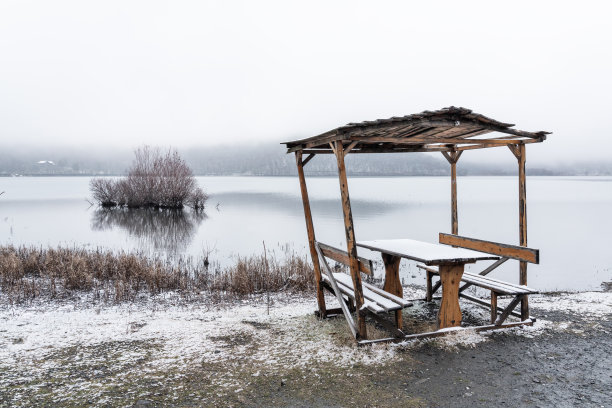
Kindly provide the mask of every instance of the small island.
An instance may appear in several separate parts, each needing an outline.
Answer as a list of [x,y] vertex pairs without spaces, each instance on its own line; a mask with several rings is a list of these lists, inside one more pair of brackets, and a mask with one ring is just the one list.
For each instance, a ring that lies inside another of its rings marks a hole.
[[102,178],[93,178],[90,183],[90,188],[94,201],[103,207],[151,208],[166,209],[181,209],[186,206],[198,210],[203,210],[208,196],[198,185],[191,169],[174,148],[164,153],[158,148],[145,146],[135,150],[135,157],[126,177],[118,179]]

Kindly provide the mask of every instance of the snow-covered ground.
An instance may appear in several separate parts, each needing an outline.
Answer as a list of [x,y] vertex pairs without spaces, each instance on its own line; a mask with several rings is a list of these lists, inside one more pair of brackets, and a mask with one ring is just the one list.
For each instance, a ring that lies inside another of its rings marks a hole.
[[[415,345],[417,341],[401,344],[381,344],[363,348],[357,348],[351,340],[344,319],[317,320],[313,314],[316,304],[312,297],[274,296],[269,309],[264,298],[236,303],[229,308],[196,302],[158,302],[154,299],[128,304],[101,306],[88,303],[65,304],[49,302],[30,305],[0,307],[0,389],[21,384],[25,396],[28,387],[42,387],[51,372],[61,376],[67,364],[82,365],[90,379],[108,363],[119,370],[113,381],[118,382],[139,370],[144,373],[181,372],[193,367],[227,365],[228,369],[215,375],[210,382],[216,387],[237,393],[246,384],[244,374],[237,378],[232,368],[239,364],[242,371],[247,367],[249,376],[256,377],[263,371],[282,371],[292,369],[308,369],[314,376],[320,364],[331,362],[338,367],[348,367],[356,364],[376,366],[388,362]],[[531,296],[530,305],[542,311],[573,311],[593,320],[607,320],[612,314],[612,293],[587,292],[570,294]],[[491,332],[477,333],[465,330],[432,341],[441,347],[450,348],[459,346],[476,347],[479,342],[486,341]],[[572,322],[549,321],[542,315],[533,327],[505,329],[519,336],[537,336],[547,330],[565,330]],[[76,385],[72,382],[58,385],[55,390],[58,401]],[[488,311],[462,303],[465,312],[481,315],[486,322]],[[100,385],[91,380],[78,382],[79,389],[91,391]],[[420,313],[419,306],[415,306],[413,312]],[[13,395],[18,402],[20,393]]]

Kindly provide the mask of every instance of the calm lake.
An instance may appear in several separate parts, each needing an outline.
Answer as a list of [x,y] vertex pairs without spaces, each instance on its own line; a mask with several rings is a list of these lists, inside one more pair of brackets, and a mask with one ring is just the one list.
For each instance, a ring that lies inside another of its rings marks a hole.
[[[165,256],[187,255],[200,256],[206,251],[211,251],[211,259],[225,265],[237,257],[262,253],[264,241],[269,251],[283,254],[287,249],[308,254],[304,219],[297,177],[198,177],[199,184],[211,195],[205,215],[139,210],[101,210],[85,201],[89,196],[88,177],[14,177],[0,180],[0,228],[0,244],[24,245],[98,247],[137,251]],[[541,265],[529,265],[529,286],[542,290],[576,290],[599,289],[602,282],[612,281],[612,215],[612,177],[527,177],[529,247],[540,249]],[[349,182],[357,240],[405,238],[437,242],[438,232],[450,232],[450,181],[448,177],[353,177]],[[516,177],[458,177],[459,210],[459,234],[518,245],[518,185]],[[344,230],[337,178],[312,177],[307,179],[317,238],[323,242],[344,248]],[[402,275],[406,282],[424,284],[424,276],[412,263],[402,260]],[[491,275],[518,283],[518,262],[509,261]],[[360,255],[379,261],[376,268],[381,271],[380,255],[361,249]],[[474,271],[484,269],[488,263],[483,262],[468,269]]]

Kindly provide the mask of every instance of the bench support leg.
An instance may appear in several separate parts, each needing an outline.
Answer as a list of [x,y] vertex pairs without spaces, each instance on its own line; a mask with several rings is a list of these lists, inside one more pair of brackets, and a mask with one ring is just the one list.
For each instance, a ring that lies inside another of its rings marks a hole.
[[438,314],[438,329],[460,326],[462,318],[462,314],[459,304],[459,286],[464,269],[464,265],[440,265],[439,270],[440,276],[440,280],[442,284],[442,297],[440,307]]
[[494,324],[497,318],[497,295],[498,294],[493,291],[491,291],[491,324]]
[[515,297],[496,320],[494,324],[498,326],[502,325],[505,320],[518,304],[524,297],[524,295],[520,295]]
[[[383,252],[382,257],[385,267],[385,280],[383,290],[399,297],[403,297],[403,289],[399,277],[399,269],[401,258],[396,256],[385,254]],[[397,329],[401,330],[402,326],[402,311],[398,309],[395,313],[395,322]]]

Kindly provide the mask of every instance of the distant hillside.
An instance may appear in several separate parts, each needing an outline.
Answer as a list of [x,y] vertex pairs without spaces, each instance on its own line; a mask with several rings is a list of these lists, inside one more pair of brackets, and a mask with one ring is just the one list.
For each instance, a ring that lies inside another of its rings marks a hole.
[[[133,153],[128,149],[102,149],[56,148],[34,147],[26,149],[8,148],[0,148],[0,176],[23,175],[123,175],[132,161]],[[286,154],[283,146],[273,143],[242,147],[234,146],[221,146],[184,149],[179,151],[197,175],[234,175],[287,176],[296,174],[295,155]],[[348,174],[354,176],[436,176],[449,174],[449,164],[440,156],[435,156],[419,153],[409,154],[388,154],[348,155],[346,160]],[[582,163],[541,166],[530,162],[527,169],[529,175],[612,175],[612,162]],[[475,163],[464,160],[458,166],[458,175],[516,175],[516,167],[509,164],[504,165]],[[330,155],[319,155],[309,162],[305,172],[311,175],[336,175],[337,169],[334,157]]]

